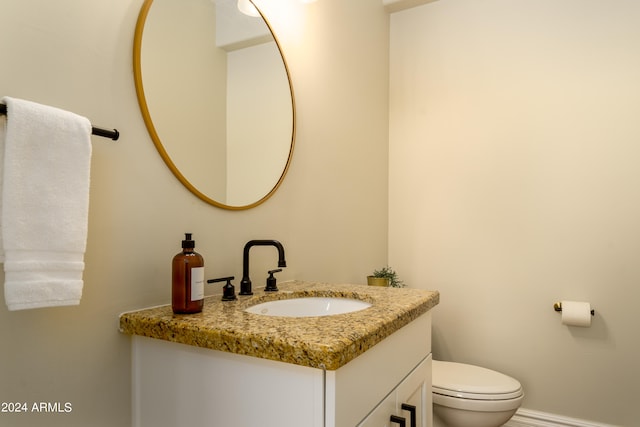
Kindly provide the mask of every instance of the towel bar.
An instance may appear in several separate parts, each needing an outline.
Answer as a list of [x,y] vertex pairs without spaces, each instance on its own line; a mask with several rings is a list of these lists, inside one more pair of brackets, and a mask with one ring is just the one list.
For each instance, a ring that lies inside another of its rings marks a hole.
[[[94,127],[92,125],[92,134],[97,136],[109,138],[115,141],[119,139],[119,131],[116,129],[111,130]],[[0,115],[7,115],[7,108],[5,104],[0,103]]]

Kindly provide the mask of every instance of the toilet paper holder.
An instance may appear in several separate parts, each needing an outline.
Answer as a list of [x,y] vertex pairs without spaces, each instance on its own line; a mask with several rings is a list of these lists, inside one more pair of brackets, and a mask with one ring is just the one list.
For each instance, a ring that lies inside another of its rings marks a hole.
[[[556,312],[561,312],[562,310],[562,303],[560,302],[556,302],[553,307]],[[590,311],[592,316],[596,315],[595,314],[595,310],[591,309],[593,310]]]

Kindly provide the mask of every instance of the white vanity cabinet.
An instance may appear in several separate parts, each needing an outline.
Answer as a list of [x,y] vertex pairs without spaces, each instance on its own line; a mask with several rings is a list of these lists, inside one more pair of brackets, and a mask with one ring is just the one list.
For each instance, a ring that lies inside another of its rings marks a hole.
[[406,427],[411,427],[409,411],[402,411],[401,404],[405,403],[416,407],[416,427],[431,427],[431,314],[427,312],[389,336],[350,362],[335,370],[325,370],[241,355],[133,335],[133,427],[179,427],[191,425],[217,427],[366,427],[399,426],[390,422],[391,414],[407,418]]

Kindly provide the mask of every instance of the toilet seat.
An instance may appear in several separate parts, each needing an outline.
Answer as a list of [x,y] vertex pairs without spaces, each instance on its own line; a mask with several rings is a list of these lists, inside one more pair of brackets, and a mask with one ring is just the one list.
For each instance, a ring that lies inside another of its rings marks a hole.
[[513,378],[492,370],[477,366],[459,363],[432,360],[432,387],[433,393],[454,398],[482,401],[496,401],[517,399],[523,397],[523,391],[520,383]]

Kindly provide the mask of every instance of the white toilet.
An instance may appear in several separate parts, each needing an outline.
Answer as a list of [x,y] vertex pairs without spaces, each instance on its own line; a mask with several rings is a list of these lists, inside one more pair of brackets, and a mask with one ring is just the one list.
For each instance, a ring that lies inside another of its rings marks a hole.
[[432,360],[432,375],[434,427],[500,427],[513,416],[523,400],[524,395],[520,382],[504,374],[481,367],[465,364]]

